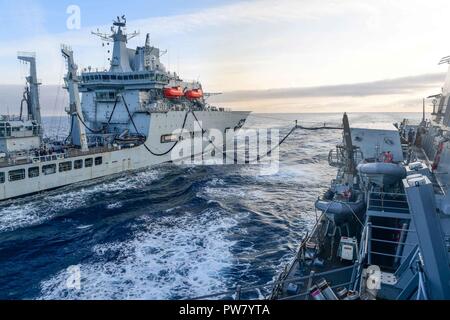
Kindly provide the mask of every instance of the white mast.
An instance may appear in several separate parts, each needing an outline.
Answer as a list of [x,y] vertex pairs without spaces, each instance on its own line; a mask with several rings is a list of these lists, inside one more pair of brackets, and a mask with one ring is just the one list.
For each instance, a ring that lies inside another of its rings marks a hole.
[[81,151],[88,151],[88,146],[86,133],[85,128],[83,123],[84,119],[81,109],[81,105],[78,85],[79,81],[77,73],[78,66],[74,63],[73,52],[70,48],[66,46],[62,46],[61,50],[64,57],[67,61],[68,65],[68,72],[65,78],[65,82],[69,93],[70,103],[71,127],[71,143],[76,146],[81,147]]
[[91,33],[99,37],[104,41],[113,41],[114,43],[112,58],[111,63],[111,72],[131,72],[129,52],[126,45],[129,40],[140,34],[136,31],[131,34],[126,34],[124,30],[126,26],[126,20],[125,15],[121,17],[117,17],[117,20],[113,21],[113,26],[111,29],[112,34],[104,34],[99,32],[99,31]]
[[[26,79],[30,89],[30,94],[31,114],[32,120],[36,121],[40,126],[42,125],[41,121],[41,117],[39,97],[39,87],[40,83],[39,83],[37,78],[36,61],[35,53],[19,52],[18,55],[18,59],[25,62],[29,63],[30,67],[30,71],[29,75]],[[42,138],[43,132],[42,127],[41,126],[40,135]]]

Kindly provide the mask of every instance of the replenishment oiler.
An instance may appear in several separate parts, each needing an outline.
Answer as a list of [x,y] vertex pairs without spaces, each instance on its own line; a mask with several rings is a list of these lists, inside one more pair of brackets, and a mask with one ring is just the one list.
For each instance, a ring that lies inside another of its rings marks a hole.
[[[210,142],[209,133],[215,129],[224,134],[242,128],[250,112],[234,112],[227,109],[210,106],[207,102],[208,94],[203,92],[202,86],[198,81],[184,82],[177,74],[168,72],[160,60],[162,53],[160,49],[151,45],[148,33],[144,46],[133,49],[127,48],[128,41],[139,33],[126,34],[126,20],[124,16],[114,21],[110,34],[92,33],[101,39],[105,46],[113,45],[110,70],[94,71],[90,67],[79,73],[72,49],[62,45],[62,54],[67,63],[67,73],[64,79],[70,102],[66,109],[70,119],[70,135],[63,141],[44,139],[44,129],[42,123],[35,55],[31,53],[19,53],[18,59],[29,64],[30,68],[19,117],[2,116],[0,120],[0,200],[24,196],[81,182],[173,161],[175,147],[182,141],[198,141],[202,147],[200,151],[202,156],[205,152],[222,154],[223,141]],[[194,149],[191,155],[175,153],[175,160],[196,156]]]

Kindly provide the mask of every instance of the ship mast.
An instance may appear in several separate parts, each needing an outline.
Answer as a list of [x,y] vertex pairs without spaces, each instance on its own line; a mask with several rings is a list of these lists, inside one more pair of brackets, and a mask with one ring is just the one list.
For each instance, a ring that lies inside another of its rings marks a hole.
[[347,175],[348,181],[351,184],[356,171],[355,169],[356,167],[354,159],[354,147],[352,142],[351,131],[351,130],[347,113],[345,113],[343,118],[344,136],[344,142],[345,150],[347,161],[345,171]]
[[103,40],[108,42],[112,40],[114,43],[113,53],[111,61],[111,72],[131,72],[130,59],[128,50],[126,45],[129,40],[139,35],[139,32],[134,32],[131,34],[126,34],[124,31],[127,21],[124,15],[121,17],[117,17],[117,20],[113,21],[113,26],[111,29],[112,34],[106,34],[98,32],[92,32],[92,34],[97,36]]
[[[26,78],[30,93],[30,109],[31,113],[30,115],[32,120],[36,121],[41,126],[41,117],[39,97],[39,86],[40,84],[37,78],[36,59],[35,54],[33,53],[20,52],[18,55],[18,59],[27,63],[29,63],[30,69],[29,76]],[[43,135],[43,131],[41,128],[40,133],[41,139]]]
[[72,127],[71,134],[71,141],[72,145],[80,147],[82,151],[88,151],[88,146],[85,128],[83,124],[84,121],[82,112],[81,111],[81,106],[79,90],[78,85],[79,81],[77,73],[78,66],[74,63],[73,52],[70,48],[66,46],[62,46],[61,52],[66,60],[68,65],[68,73],[64,79],[69,93],[70,104],[71,126]]

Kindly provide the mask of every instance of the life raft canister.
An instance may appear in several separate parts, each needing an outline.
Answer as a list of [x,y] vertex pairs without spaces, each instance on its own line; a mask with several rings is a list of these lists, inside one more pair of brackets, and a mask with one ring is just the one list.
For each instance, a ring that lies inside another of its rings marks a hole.
[[352,195],[352,193],[351,189],[349,189],[343,192],[343,194],[344,198],[348,200],[351,199]]
[[392,163],[394,159],[393,154],[390,152],[385,152],[384,155],[384,163]]

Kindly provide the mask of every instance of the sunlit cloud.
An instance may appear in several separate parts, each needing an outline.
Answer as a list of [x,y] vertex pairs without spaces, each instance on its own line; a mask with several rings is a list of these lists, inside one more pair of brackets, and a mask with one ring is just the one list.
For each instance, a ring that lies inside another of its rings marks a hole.
[[[317,106],[326,100],[316,101],[324,90],[339,97],[344,105],[349,98],[361,100],[363,105],[385,105],[384,96],[395,102],[401,97],[416,99],[426,90],[437,91],[441,85],[439,81],[431,82],[443,71],[436,63],[440,57],[450,53],[450,44],[441,40],[447,37],[447,14],[450,4],[445,0],[424,1],[412,0],[385,1],[352,0],[340,1],[334,0],[312,1],[283,0],[277,1],[262,0],[258,1],[246,1],[184,12],[174,15],[129,21],[128,31],[141,30],[141,36],[129,42],[131,47],[143,44],[145,33],[150,31],[152,43],[170,52],[162,58],[171,71],[177,71],[184,79],[200,79],[207,91],[230,93],[217,98],[218,103],[228,103],[244,109],[247,102],[262,101],[246,108],[262,107],[268,111],[277,98],[288,109],[295,109],[295,99],[309,99],[305,105],[297,104],[300,111],[312,105]],[[42,30],[38,36],[0,42],[0,66],[2,70],[1,84],[22,84],[24,71],[20,69],[15,57],[17,51],[37,51],[39,76],[46,85],[61,85],[64,68],[64,62],[59,53],[61,43],[70,44],[74,50],[77,63],[83,68],[89,66],[101,69],[108,68],[108,54],[100,41],[89,33],[94,30],[108,31],[111,18],[101,20],[98,25],[88,26],[82,24],[82,29],[54,34]],[[427,87],[417,87],[418,78],[413,76],[429,77]],[[426,23],[418,23],[428,11],[433,14],[433,19],[428,19]],[[406,90],[402,88],[398,79],[403,79]],[[393,83],[383,79],[396,79]],[[45,15],[36,14],[41,20]],[[360,85],[346,85],[353,82]]]

